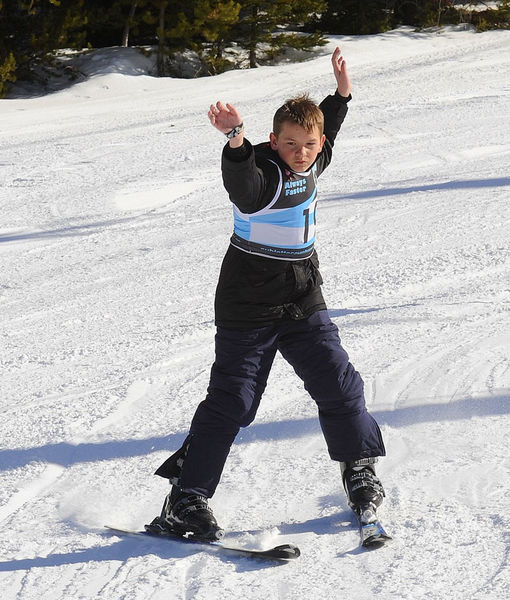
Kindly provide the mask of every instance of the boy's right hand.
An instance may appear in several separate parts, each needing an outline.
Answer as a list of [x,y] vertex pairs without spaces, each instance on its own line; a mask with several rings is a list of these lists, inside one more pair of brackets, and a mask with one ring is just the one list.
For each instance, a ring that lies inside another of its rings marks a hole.
[[[214,127],[224,134],[226,134],[233,130],[237,126],[242,124],[242,118],[240,114],[234,106],[228,103],[224,104],[219,101],[215,104],[211,104],[208,114],[209,120]],[[242,131],[239,135],[229,140],[230,145],[234,147],[242,145],[243,141],[243,135]]]

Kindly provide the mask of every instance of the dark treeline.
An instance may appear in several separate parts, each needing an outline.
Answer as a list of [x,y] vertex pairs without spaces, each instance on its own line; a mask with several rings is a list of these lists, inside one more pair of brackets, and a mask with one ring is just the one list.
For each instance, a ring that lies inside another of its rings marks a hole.
[[419,28],[462,22],[472,23],[479,30],[510,26],[510,0],[501,0],[498,9],[490,8],[486,2],[470,2],[481,6],[482,10],[472,10],[450,0],[199,0],[175,1],[170,0],[0,0],[0,98],[11,82],[33,78],[44,65],[47,69],[56,51],[63,48],[96,48],[110,46],[143,46],[157,53],[157,75],[172,75],[172,57],[185,50],[193,50],[200,61],[195,75],[215,74],[236,67],[255,67],[265,61],[273,60],[288,47],[306,51],[324,43],[326,34],[370,34],[383,32],[399,25],[409,25]]

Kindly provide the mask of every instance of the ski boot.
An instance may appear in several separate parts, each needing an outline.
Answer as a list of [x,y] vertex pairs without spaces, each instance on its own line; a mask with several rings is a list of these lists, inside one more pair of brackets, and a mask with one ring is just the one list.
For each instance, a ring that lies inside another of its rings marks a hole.
[[381,483],[375,473],[375,464],[378,458],[366,458],[347,463],[341,463],[342,478],[348,498],[349,505],[356,515],[358,521],[361,545],[366,548],[376,548],[382,546],[392,539],[386,532],[379,520],[376,511],[378,507],[382,502],[385,494]]
[[188,535],[196,539],[211,540],[220,540],[224,534],[224,530],[219,527],[211,509],[208,505],[207,498],[198,494],[182,492],[176,485],[172,489],[165,499],[160,516],[155,518],[146,528],[149,532],[163,535],[172,534],[184,537]]
[[344,488],[347,494],[349,505],[357,515],[361,522],[367,523],[376,520],[376,509],[382,502],[385,495],[383,487],[375,472],[375,464],[378,458],[372,457],[349,462],[340,462]]

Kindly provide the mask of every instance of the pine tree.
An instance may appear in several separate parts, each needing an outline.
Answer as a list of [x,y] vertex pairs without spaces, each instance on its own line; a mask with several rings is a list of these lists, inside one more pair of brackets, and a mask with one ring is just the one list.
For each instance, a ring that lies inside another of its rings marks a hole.
[[128,26],[127,37],[128,41],[131,27],[136,23],[135,14],[132,20],[129,19],[130,11],[133,4],[137,7],[144,4],[144,0],[112,0],[106,3],[102,0],[84,0],[83,13],[87,20],[86,29],[86,42],[91,46],[97,48],[122,44],[126,26]]
[[329,0],[327,8],[319,20],[320,30],[336,34],[368,34],[379,33],[388,30],[391,26],[392,11],[394,2],[387,0]]
[[500,0],[497,10],[496,9],[499,27],[507,29],[510,28],[510,0]]
[[248,52],[248,59],[250,68],[256,67],[261,56],[267,56],[273,59],[280,54],[288,47],[309,50],[316,46],[324,43],[322,36],[316,33],[311,33],[299,35],[296,31],[300,29],[313,13],[323,11],[327,3],[321,0],[277,0],[271,1],[239,0],[241,7],[239,24],[236,30],[236,38],[242,48]]
[[221,2],[208,0],[203,0],[197,4],[194,14],[195,19],[194,26],[197,32],[197,49],[209,73],[214,74],[221,72],[233,65],[224,55],[225,47],[232,39],[233,28],[239,21],[240,4],[234,0],[230,0]]
[[4,95],[10,82],[20,79],[29,79],[35,77],[51,61],[53,50],[64,47],[81,47],[84,42],[84,27],[86,20],[83,10],[84,0],[10,0],[6,3],[5,0],[0,3],[0,95]]
[[490,29],[510,29],[510,0],[500,0],[496,7],[487,7],[487,10],[479,12],[475,16],[474,22],[478,31],[484,31]]
[[12,51],[7,54],[3,49],[0,56],[0,98],[3,98],[9,88],[9,84],[15,82],[17,78],[16,75],[16,61]]

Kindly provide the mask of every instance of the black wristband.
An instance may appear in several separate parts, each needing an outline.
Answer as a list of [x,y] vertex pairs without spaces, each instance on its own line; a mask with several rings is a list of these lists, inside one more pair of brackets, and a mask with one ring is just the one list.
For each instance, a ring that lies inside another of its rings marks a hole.
[[244,126],[242,122],[240,124],[235,127],[229,132],[225,134],[228,139],[231,139],[237,136],[244,130]]

